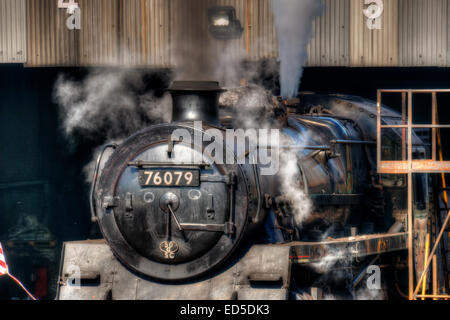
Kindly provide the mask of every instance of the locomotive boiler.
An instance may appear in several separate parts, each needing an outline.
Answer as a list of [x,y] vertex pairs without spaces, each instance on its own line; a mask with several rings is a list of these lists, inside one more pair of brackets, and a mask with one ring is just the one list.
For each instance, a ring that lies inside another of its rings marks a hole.
[[[294,154],[297,169],[292,189],[306,196],[311,208],[306,216],[297,219],[292,194],[287,195],[281,186],[285,177],[277,173],[270,175],[261,174],[263,166],[253,159],[249,140],[244,149],[223,142],[230,129],[235,129],[239,121],[235,111],[219,107],[219,96],[225,91],[215,82],[177,81],[169,89],[173,99],[172,122],[152,126],[134,134],[119,145],[106,145],[115,150],[101,169],[100,154],[92,187],[91,201],[92,219],[97,221],[104,239],[92,241],[65,243],[62,258],[58,299],[197,299],[287,299],[292,291],[292,265],[301,258],[299,254],[309,244],[318,243],[328,238],[355,236],[355,229],[360,234],[383,232],[396,221],[402,224],[405,213],[401,203],[385,204],[391,194],[402,195],[401,176],[391,183],[383,183],[376,173],[375,156],[375,109],[367,100],[342,96],[304,94],[299,101],[290,102],[272,99],[272,107],[254,115],[266,119],[271,127],[280,129],[280,143],[273,146],[258,144],[253,151],[264,147],[271,154],[277,152]],[[393,141],[393,150],[384,150],[389,155],[396,147],[397,133],[392,131],[384,138]],[[397,113],[383,107],[383,113],[391,115],[391,119],[400,119]],[[422,152],[420,139],[415,136],[417,152]],[[217,161],[218,154],[229,161]],[[210,147],[212,141],[216,142],[214,151]],[[74,290],[75,283],[83,290]]]

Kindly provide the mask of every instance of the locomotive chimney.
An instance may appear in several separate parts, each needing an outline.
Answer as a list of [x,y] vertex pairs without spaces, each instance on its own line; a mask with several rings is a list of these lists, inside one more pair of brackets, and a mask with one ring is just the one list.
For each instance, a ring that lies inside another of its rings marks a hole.
[[175,81],[169,89],[172,95],[173,103],[172,122],[179,121],[204,121],[219,126],[220,124],[219,117],[218,102],[220,93],[226,91],[219,87],[219,82],[209,81]]

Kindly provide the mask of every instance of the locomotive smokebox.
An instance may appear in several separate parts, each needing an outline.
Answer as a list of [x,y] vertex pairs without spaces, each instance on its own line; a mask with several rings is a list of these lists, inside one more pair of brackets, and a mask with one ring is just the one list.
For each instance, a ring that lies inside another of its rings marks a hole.
[[173,100],[173,111],[172,122],[183,121],[203,121],[218,126],[220,125],[218,104],[219,98],[219,94],[225,91],[220,87],[218,82],[212,81],[175,81],[169,89]]

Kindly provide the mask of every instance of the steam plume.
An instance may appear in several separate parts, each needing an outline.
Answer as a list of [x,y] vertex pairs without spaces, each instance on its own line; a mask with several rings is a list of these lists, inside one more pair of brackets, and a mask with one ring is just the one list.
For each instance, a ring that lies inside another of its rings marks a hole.
[[74,136],[82,136],[86,139],[103,142],[127,137],[136,131],[156,121],[168,122],[170,118],[170,97],[166,96],[161,99],[155,96],[152,91],[140,93],[146,87],[142,72],[130,69],[92,69],[84,80],[80,81],[73,80],[64,75],[60,75],[55,85],[54,92],[54,101],[59,105],[62,128],[65,135],[73,141]]
[[[171,100],[168,94],[161,97],[157,96],[153,90],[146,90],[145,76],[147,75],[145,71],[126,68],[114,68],[112,69],[92,69],[83,80],[77,81],[69,78],[65,75],[61,74],[56,82],[54,89],[54,101],[58,104],[61,122],[61,128],[65,136],[71,143],[70,148],[75,149],[79,143],[89,141],[98,145],[106,143],[114,143],[119,144],[130,135],[156,122],[169,122],[171,115]],[[91,180],[96,159],[101,147],[94,150],[92,160],[84,167],[83,171],[87,182]],[[104,161],[108,158],[105,154]]]
[[286,98],[291,98],[296,96],[303,71],[302,68],[307,56],[307,46],[312,36],[312,22],[316,16],[321,15],[324,7],[323,0],[272,0],[272,6],[278,37],[278,43],[280,66],[280,77],[281,95]]

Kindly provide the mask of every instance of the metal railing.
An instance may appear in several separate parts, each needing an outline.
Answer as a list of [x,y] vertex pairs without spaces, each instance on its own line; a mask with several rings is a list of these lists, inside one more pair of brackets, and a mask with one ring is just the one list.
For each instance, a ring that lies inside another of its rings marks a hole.
[[[431,89],[417,90],[408,89],[404,90],[377,90],[377,170],[379,174],[407,174],[408,178],[408,212],[407,217],[408,247],[409,299],[414,300],[418,298],[449,299],[448,295],[432,294],[434,295],[418,294],[420,288],[427,274],[436,252],[450,218],[450,211],[448,211],[447,216],[437,237],[430,253],[426,253],[424,261],[424,268],[416,286],[414,288],[413,231],[413,188],[412,177],[413,173],[442,173],[444,188],[445,186],[445,173],[450,173],[450,161],[443,161],[442,150],[439,151],[440,157],[439,162],[436,158],[437,152],[437,146],[441,147],[439,136],[439,129],[450,129],[450,125],[442,125],[438,124],[437,115],[437,93],[450,93],[450,89]],[[382,124],[381,106],[383,93],[400,93],[402,96],[402,111],[401,124]],[[382,129],[401,129],[402,145],[402,160],[382,160]],[[413,124],[413,95],[418,93],[427,93],[431,94],[432,100],[432,124]],[[431,129],[432,133],[431,150],[431,159],[413,159],[413,130],[418,128]],[[445,192],[443,197],[447,198]]]

